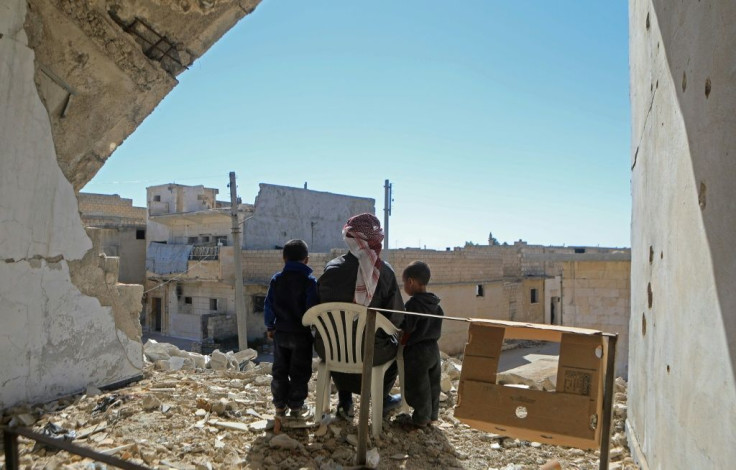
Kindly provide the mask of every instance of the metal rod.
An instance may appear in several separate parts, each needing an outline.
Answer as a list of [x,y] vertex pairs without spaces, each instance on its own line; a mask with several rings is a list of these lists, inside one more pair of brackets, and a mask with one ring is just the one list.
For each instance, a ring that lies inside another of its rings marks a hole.
[[389,249],[389,218],[391,214],[391,185],[388,179],[386,179],[384,189],[385,193],[384,202],[384,225],[383,229],[384,233],[384,249],[388,251]]
[[[141,466],[110,455],[104,454],[85,447],[80,446],[64,440],[51,438],[40,434],[25,428],[3,428],[5,445],[8,446],[8,435],[16,439],[15,458],[17,463],[17,436],[20,435],[44,444],[48,446],[66,451],[70,453],[86,457],[101,462],[106,463],[125,470],[144,470],[148,467]],[[18,469],[17,464],[14,468],[9,462],[7,448],[6,446],[6,467],[9,469]]]
[[5,458],[5,468],[9,470],[18,470],[19,466],[18,446],[17,435],[11,432],[7,428],[3,428],[3,439]]
[[456,321],[471,322],[475,319],[461,317],[457,317],[438,315],[429,314],[416,312],[402,311],[386,309],[373,309],[378,312],[389,313],[396,313],[400,314],[426,317],[443,319]]
[[[394,310],[375,308],[374,311],[385,313],[395,313],[405,315],[411,315],[425,317],[436,318],[443,320],[461,321],[470,323],[475,322],[496,323],[504,327],[518,327],[527,328],[540,327],[555,331],[561,328],[559,331],[566,332],[572,330],[579,330],[576,332],[586,333],[585,329],[589,333],[598,333],[600,330],[593,330],[582,328],[572,327],[568,327],[560,325],[550,325],[527,322],[522,322],[484,318],[457,317],[436,315],[416,312]],[[617,336],[617,334],[604,332],[600,331],[600,334],[605,337]]]
[[[366,464],[368,433],[369,404],[371,399],[371,384],[374,352],[375,334],[376,312],[374,309],[368,309],[365,326],[363,366],[361,388],[360,408],[358,434],[358,442],[356,460],[357,466],[365,466]],[[376,397],[376,399],[382,399],[382,397]]]
[[613,334],[608,337],[608,341],[605,379],[604,386],[603,409],[603,414],[601,422],[601,442],[599,456],[599,470],[608,470],[611,430],[613,399],[614,380],[615,359],[617,335]]
[[61,112],[60,116],[61,118],[65,118],[66,116],[72,100],[73,94],[69,93],[66,100],[65,104]]

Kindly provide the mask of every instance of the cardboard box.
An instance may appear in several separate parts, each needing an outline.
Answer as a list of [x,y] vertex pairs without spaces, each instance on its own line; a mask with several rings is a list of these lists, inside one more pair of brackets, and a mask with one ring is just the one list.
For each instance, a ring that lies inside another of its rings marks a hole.
[[[474,428],[507,436],[544,443],[590,449],[600,448],[600,425],[602,414],[604,372],[606,361],[607,340],[602,332],[595,330],[488,320],[473,320],[470,325],[458,392],[458,403],[455,409],[455,417]],[[504,339],[527,339],[561,342],[556,391],[550,392],[497,384],[498,363]]]

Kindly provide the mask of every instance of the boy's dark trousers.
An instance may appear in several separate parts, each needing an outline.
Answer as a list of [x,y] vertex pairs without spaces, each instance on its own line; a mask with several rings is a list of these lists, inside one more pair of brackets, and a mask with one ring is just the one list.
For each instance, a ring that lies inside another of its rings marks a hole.
[[281,409],[287,406],[292,410],[301,408],[308,394],[308,384],[312,371],[312,346],[313,338],[309,332],[296,333],[292,332],[276,331],[274,335],[274,360],[272,368],[272,376],[271,389],[273,397],[273,402],[276,407]]
[[429,340],[406,346],[404,350],[405,388],[406,399],[408,403],[414,410],[412,419],[415,424],[422,425],[438,419],[441,375],[441,360],[437,341]]

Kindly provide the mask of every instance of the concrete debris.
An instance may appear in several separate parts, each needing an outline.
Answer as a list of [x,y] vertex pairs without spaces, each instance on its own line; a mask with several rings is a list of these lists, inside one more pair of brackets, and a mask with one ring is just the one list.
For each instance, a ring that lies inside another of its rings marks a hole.
[[380,456],[378,451],[376,448],[369,449],[366,454],[366,467],[371,468],[378,468],[380,460]]
[[445,393],[449,393],[452,390],[453,386],[451,379],[447,375],[443,375],[441,379],[440,386],[440,390]]
[[291,438],[285,433],[280,434],[276,435],[269,441],[269,445],[271,448],[282,449],[296,449],[301,446],[300,442],[296,440]]
[[209,364],[211,369],[216,370],[224,370],[228,369],[229,362],[227,356],[223,353],[218,350],[214,350],[210,356],[210,362]]
[[146,395],[141,402],[141,406],[143,410],[148,411],[158,410],[161,406],[161,402],[156,396],[152,395]]
[[442,369],[445,375],[446,375],[452,380],[457,380],[460,378],[462,366],[461,362],[453,358],[448,359],[443,365]]
[[167,343],[160,343],[150,338],[144,346],[144,355],[146,359],[154,364],[155,369],[160,371],[193,370],[209,368],[216,370],[229,370],[250,371],[255,369],[256,365],[252,362],[257,356],[257,352],[252,349],[236,352],[231,351],[224,353],[218,350],[213,351],[211,355],[204,355],[194,352],[182,351],[174,345]]
[[255,360],[258,354],[255,350],[249,348],[244,350],[233,353],[233,357],[239,364],[243,364],[249,361]]
[[[38,431],[48,427],[73,438],[74,443],[106,452],[153,469],[191,469],[196,470],[242,468],[314,469],[343,469],[355,466],[360,400],[355,396],[355,417],[352,421],[334,420],[328,414],[323,421],[301,423],[307,428],[285,427],[275,436],[270,386],[271,364],[255,364],[248,359],[249,369],[227,368],[220,370],[203,367],[190,355],[182,356],[161,343],[148,347],[161,357],[190,359],[195,367],[189,370],[155,370],[153,364],[146,365],[144,379],[114,393],[104,392],[94,398],[85,394],[38,406],[20,406],[4,411],[0,424],[31,425]],[[452,385],[440,407],[439,420],[429,428],[413,431],[399,425],[394,416],[385,419],[383,435],[369,443],[368,467],[390,469],[459,468],[488,470],[490,464],[497,469],[536,468],[551,460],[559,461],[563,468],[598,468],[598,453],[519,440],[472,429],[454,418],[452,405],[457,401],[457,384],[450,371],[460,371],[461,365],[454,357],[444,360],[442,369]],[[97,469],[90,460],[34,447],[32,442],[21,439],[19,453],[22,468]],[[619,389],[613,426],[611,469],[637,470],[629,454],[624,429],[626,383],[618,380]],[[221,363],[231,364],[228,354],[219,352]],[[333,413],[338,399],[333,393],[330,404]],[[239,357],[232,357],[232,363],[250,356]],[[310,394],[307,403],[313,405],[314,395]]]

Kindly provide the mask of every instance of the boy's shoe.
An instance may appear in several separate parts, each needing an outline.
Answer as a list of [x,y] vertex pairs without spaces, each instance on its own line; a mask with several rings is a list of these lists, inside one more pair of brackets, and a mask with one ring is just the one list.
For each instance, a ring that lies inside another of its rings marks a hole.
[[422,423],[418,423],[414,422],[412,416],[404,413],[398,415],[394,418],[393,423],[404,431],[409,433],[418,431],[423,429],[427,430],[430,426],[430,422],[428,421]]
[[278,418],[281,418],[286,416],[286,407],[282,408],[276,408],[275,412],[275,416]]
[[290,409],[289,417],[298,419],[302,420],[306,420],[311,419],[314,415],[311,408],[305,405],[304,404],[301,408]]
[[383,406],[383,415],[385,416],[391,411],[401,406],[401,397],[400,393],[395,395],[388,395],[384,397]]
[[348,421],[351,421],[354,416],[354,410],[353,403],[338,403],[336,416]]

